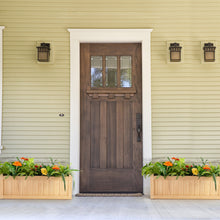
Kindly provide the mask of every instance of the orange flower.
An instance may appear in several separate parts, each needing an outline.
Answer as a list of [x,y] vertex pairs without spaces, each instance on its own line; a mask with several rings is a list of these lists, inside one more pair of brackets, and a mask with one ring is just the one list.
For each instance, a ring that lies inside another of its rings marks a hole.
[[30,159],[22,157],[19,159],[23,159],[24,161],[28,161]]
[[166,161],[165,163],[164,161],[164,165],[168,167],[169,166],[173,166],[173,165],[170,161]]
[[206,165],[202,168],[205,170],[211,170],[211,168],[207,165]]
[[60,170],[59,166],[55,165],[51,168],[55,170]]
[[22,165],[19,161],[16,161],[12,164],[17,167],[19,166],[23,166]]
[[174,157],[170,158],[173,159],[177,161],[179,161],[179,158]]

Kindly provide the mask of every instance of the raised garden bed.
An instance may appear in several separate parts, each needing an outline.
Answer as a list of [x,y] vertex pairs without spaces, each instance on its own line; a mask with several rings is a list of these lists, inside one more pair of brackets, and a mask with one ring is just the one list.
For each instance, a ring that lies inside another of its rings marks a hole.
[[39,176],[29,177],[26,179],[23,177],[18,176],[14,179],[13,177],[9,177],[6,179],[2,174],[0,177],[0,199],[72,199],[72,176],[69,176],[65,177],[66,186],[66,190],[64,190],[64,183],[61,177],[51,177],[49,178],[45,176]]
[[27,158],[23,157],[21,158],[17,158],[17,161],[8,162],[0,163],[0,199],[72,199],[72,172],[77,170],[72,169],[68,166],[69,165],[65,166],[55,161],[51,158],[50,160],[50,164],[44,164],[34,163],[34,158]]
[[151,194],[151,196],[150,194],[151,199],[220,199],[220,177],[216,177],[217,190],[216,188],[215,190],[215,185],[212,177],[201,177],[199,178],[195,176],[191,176],[179,177],[177,180],[175,176],[168,176],[165,180],[162,176],[158,178],[157,177],[152,175],[150,178],[151,178],[150,184],[151,190],[150,189]]
[[150,162],[143,166],[142,171],[143,176],[151,178],[151,199],[220,199],[220,165],[207,164],[207,160],[201,158],[201,162],[191,163],[185,163],[185,158],[180,158],[172,157],[170,160],[169,156],[167,161],[162,161]]

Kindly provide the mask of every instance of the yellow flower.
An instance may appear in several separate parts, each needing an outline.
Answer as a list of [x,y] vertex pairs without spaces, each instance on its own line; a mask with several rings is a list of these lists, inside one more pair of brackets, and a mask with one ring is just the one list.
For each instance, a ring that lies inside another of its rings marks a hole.
[[192,168],[192,171],[193,175],[198,175],[198,173],[199,173],[197,168]]
[[46,168],[41,168],[41,172],[43,175],[47,175],[47,173],[48,173]]

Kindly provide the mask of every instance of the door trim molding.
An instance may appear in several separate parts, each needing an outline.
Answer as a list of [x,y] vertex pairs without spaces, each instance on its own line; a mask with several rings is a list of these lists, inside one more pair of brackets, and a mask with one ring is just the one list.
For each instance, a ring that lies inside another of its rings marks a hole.
[[[70,161],[71,167],[76,169],[80,169],[80,43],[142,43],[142,103],[143,135],[143,163],[149,162],[152,158],[151,115],[151,35],[152,29],[67,29],[70,33]],[[79,172],[74,173],[74,178],[75,184],[73,194],[79,193],[80,185],[80,176]],[[146,186],[143,189],[144,194],[146,194]],[[143,186],[147,185],[146,184],[146,180],[143,179],[144,183]]]
[[2,89],[3,73],[3,31],[5,27],[4,26],[0,26],[0,155],[1,153],[2,148],[3,150],[2,141]]

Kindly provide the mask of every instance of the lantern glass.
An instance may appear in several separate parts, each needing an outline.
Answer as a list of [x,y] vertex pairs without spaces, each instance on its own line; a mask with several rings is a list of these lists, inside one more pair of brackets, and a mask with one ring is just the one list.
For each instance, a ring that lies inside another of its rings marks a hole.
[[171,51],[170,58],[170,60],[174,62],[178,62],[181,61],[181,52],[179,51]]
[[215,60],[215,51],[206,51],[204,56],[206,56],[204,58],[206,62],[214,62]]

